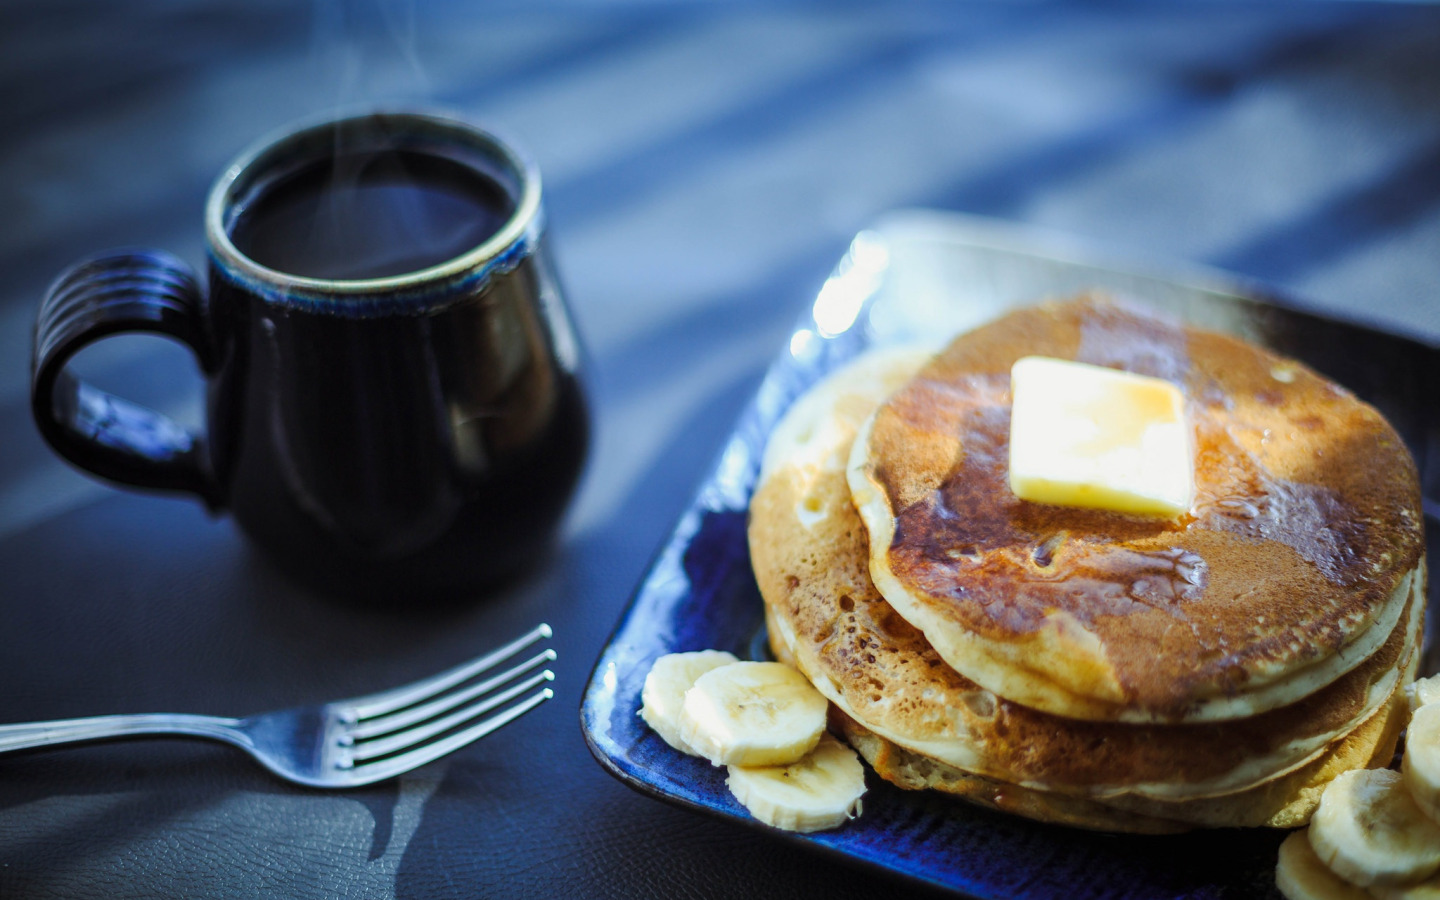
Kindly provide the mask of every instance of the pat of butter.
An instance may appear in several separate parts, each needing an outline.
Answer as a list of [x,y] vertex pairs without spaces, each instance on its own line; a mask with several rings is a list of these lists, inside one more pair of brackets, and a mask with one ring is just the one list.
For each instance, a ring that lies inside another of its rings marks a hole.
[[1183,396],[1176,386],[1164,380],[1101,367],[1045,357],[1025,357],[1013,364],[1011,379],[1013,403],[1010,439],[1009,480],[1012,491],[1021,499],[1049,504],[1096,508],[1141,515],[1171,517],[1188,511],[1194,496],[1194,464],[1189,429],[1185,421]]

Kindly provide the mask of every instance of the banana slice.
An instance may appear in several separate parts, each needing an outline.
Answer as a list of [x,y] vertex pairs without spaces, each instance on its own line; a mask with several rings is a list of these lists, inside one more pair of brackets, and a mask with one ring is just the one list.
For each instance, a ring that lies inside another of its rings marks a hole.
[[1440,877],[1433,877],[1429,880],[1413,885],[1391,886],[1376,886],[1369,889],[1370,895],[1379,900],[1440,900]]
[[640,716],[654,731],[672,747],[691,755],[699,755],[680,736],[680,715],[685,693],[692,687],[699,676],[715,668],[737,662],[737,658],[729,652],[713,650],[667,654],[657,659],[646,677],[642,691],[642,705]]
[[796,670],[777,662],[737,662],[703,673],[685,695],[680,718],[682,740],[716,765],[766,766],[790,764],[815,748],[825,727],[829,702]]
[[1427,678],[1418,680],[1406,686],[1405,691],[1413,713],[1426,704],[1440,703],[1440,675],[1435,675]]
[[1407,728],[1405,749],[1402,760],[1403,779],[1417,806],[1434,821],[1440,822],[1440,703],[1432,703],[1420,707],[1413,716]]
[[823,735],[814,750],[796,762],[786,765],[752,767],[732,765],[728,767],[727,785],[736,798],[759,820],[775,827],[796,832],[812,832],[836,827],[861,814],[861,797],[865,791],[864,770],[855,752],[828,733]]
[[1360,886],[1405,884],[1421,881],[1440,869],[1440,827],[1417,807],[1398,772],[1382,769],[1361,769],[1342,773],[1326,787],[1309,827],[1309,840],[1318,857],[1340,877]]
[[1327,867],[1315,853],[1305,830],[1292,832],[1280,846],[1275,876],[1278,889],[1289,900],[1371,900],[1367,891],[1342,879]]

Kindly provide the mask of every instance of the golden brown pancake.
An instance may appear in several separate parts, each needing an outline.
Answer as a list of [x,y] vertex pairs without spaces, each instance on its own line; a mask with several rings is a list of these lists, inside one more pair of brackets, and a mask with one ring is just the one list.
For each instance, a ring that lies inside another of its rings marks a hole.
[[[877,632],[859,626],[851,639],[827,643],[825,660],[808,655],[802,635],[787,644],[784,637],[789,629],[772,606],[766,612],[775,654],[799,668],[843,712],[866,723],[868,729],[899,748],[966,773],[1040,791],[1088,798],[1129,809],[1150,810],[1152,805],[1202,800],[1249,790],[1311,764],[1393,702],[1418,658],[1419,617],[1407,616],[1408,628],[1398,629],[1382,654],[1392,667],[1373,678],[1353,672],[1332,687],[1297,704],[1247,720],[1187,725],[1096,723],[1056,717],[1001,700],[941,664],[923,676],[918,670],[937,658],[929,648],[906,662],[906,642],[874,642]],[[868,647],[860,656],[875,656],[861,677],[833,678],[834,664],[846,645]],[[839,634],[868,615],[838,617]],[[1405,663],[1397,666],[1389,648],[1404,648]],[[1352,744],[1367,753],[1369,744]]]
[[1401,665],[1419,642],[1423,592],[1380,650],[1332,685],[1294,705],[1246,721],[1192,725],[1140,725],[1076,721],[1039,712],[998,697],[946,666],[921,633],[885,604],[868,577],[864,527],[851,504],[841,462],[858,425],[917,362],[915,356],[892,352],[862,359],[816,387],[785,415],[767,449],[762,479],[751,505],[750,538],[752,564],[766,604],[772,647],[804,672],[832,702],[881,738],[919,756],[982,778],[964,782],[972,787],[989,778],[1043,791],[1102,798],[1124,795],[1170,801],[1225,794],[1249,788],[1306,764],[1374,713],[1399,687]]
[[[1114,808],[1149,815],[1162,815],[1208,827],[1244,827],[1259,826],[1286,829],[1305,826],[1318,805],[1325,787],[1339,774],[1358,768],[1378,768],[1390,765],[1409,715],[1403,689],[1398,689],[1372,716],[1304,766],[1252,788],[1229,795],[1174,802],[1159,801],[1135,795],[1126,795],[1107,798],[1102,802]],[[1420,654],[1411,654],[1401,673],[1401,681],[1406,684],[1414,678]]]
[[[1120,810],[1086,798],[1021,787],[961,770],[916,754],[873,733],[837,707],[831,706],[828,731],[842,737],[886,780],[906,790],[937,790],[974,804],[1044,822],[1094,830],[1150,834],[1168,834],[1192,830],[1193,825]],[[773,651],[778,660],[792,666],[798,665],[788,647],[773,640]]]
[[1150,834],[1170,834],[1190,830],[1193,825],[1113,808],[1092,800],[1017,786],[964,771],[911,752],[875,734],[841,713],[837,718],[840,732],[882,778],[906,790],[937,790],[974,804],[1038,821],[1098,831]]
[[1159,834],[1194,827],[1267,827],[1287,829],[1305,826],[1318,805],[1325,786],[1340,773],[1356,768],[1383,767],[1391,761],[1407,716],[1400,690],[1395,695],[1360,726],[1305,766],[1250,789],[1219,797],[1169,802],[1131,796],[1098,801],[1012,785],[978,776],[917,754],[875,735],[849,717],[837,716],[842,734],[882,778],[905,789],[935,789],[977,804],[1040,821],[1095,830]]
[[[1232,337],[1179,325],[1117,304],[1088,298],[1022,309],[956,339],[878,409],[852,448],[849,477],[852,497],[869,531],[870,575],[892,608],[921,631],[946,663],[995,694],[1057,715],[1100,721],[1203,722],[1245,717],[1296,702],[1361,664],[1391,635],[1410,594],[1424,544],[1416,467],[1398,436],[1377,411],[1303,366]],[[1025,355],[1052,356],[1164,378],[1182,386],[1194,429],[1197,496],[1190,514],[1167,521],[1021,501],[1007,489],[1009,370]]]

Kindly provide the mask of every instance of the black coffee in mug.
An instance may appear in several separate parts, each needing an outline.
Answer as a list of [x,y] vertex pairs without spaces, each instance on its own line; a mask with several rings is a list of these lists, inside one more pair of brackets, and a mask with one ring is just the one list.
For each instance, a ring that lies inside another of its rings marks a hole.
[[235,211],[229,235],[237,250],[261,265],[282,272],[319,279],[344,280],[380,278],[421,271],[457,257],[488,240],[514,213],[514,203],[501,186],[472,168],[449,159],[401,150],[344,154],[321,159],[275,178]]
[[[44,299],[37,324],[32,399],[37,422],[48,441],[73,463],[120,483],[198,493],[214,509],[224,509],[287,571],[330,592],[402,601],[467,592],[521,569],[543,553],[577,481],[589,438],[577,343],[544,242],[539,175],[517,152],[485,131],[448,117],[417,114],[371,114],[300,128],[250,150],[226,170],[207,202],[208,292],[180,261],[159,252],[111,254],[84,262],[63,274]],[[74,379],[65,365],[80,346],[122,329],[167,334],[191,345],[207,378],[207,418],[201,434]]]

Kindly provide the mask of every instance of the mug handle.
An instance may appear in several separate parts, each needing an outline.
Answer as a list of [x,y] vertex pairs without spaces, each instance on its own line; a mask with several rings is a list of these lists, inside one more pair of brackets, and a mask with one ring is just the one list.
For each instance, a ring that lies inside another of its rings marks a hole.
[[37,315],[32,363],[31,404],[36,423],[47,442],[71,463],[105,478],[137,487],[188,491],[200,495],[212,509],[221,505],[221,488],[211,468],[204,435],[191,432],[167,416],[99,390],[74,376],[66,366],[76,352],[98,339],[121,332],[145,332],[171,337],[190,347],[204,374],[212,372],[212,355],[206,336],[202,295],[193,271],[183,261],[163,252],[131,250],[88,258],[65,271],[47,291]]

